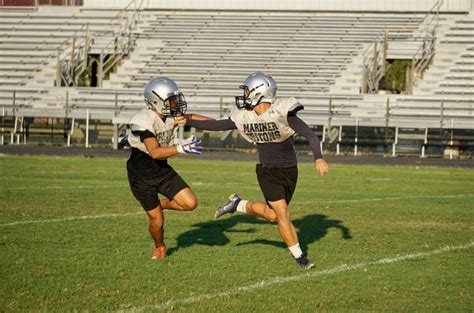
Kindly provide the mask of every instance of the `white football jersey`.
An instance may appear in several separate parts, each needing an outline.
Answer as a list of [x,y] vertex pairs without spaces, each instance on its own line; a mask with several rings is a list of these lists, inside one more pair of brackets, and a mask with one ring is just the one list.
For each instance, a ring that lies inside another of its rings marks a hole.
[[143,142],[141,142],[140,137],[131,133],[134,131],[143,131],[147,130],[154,134],[160,146],[163,147],[174,145],[177,131],[177,127],[174,123],[174,118],[168,118],[164,121],[155,113],[149,109],[144,109],[132,117],[129,122],[130,126],[128,133],[128,140],[131,146],[136,148],[148,154],[148,152]]
[[236,125],[236,126],[243,138],[252,143],[266,143],[273,142],[275,143],[282,142],[294,135],[295,131],[289,126],[287,120],[288,112],[297,111],[303,109],[303,105],[298,102],[295,98],[276,98],[269,109],[261,115],[257,115],[254,110],[240,110],[236,108],[231,112],[229,117]]

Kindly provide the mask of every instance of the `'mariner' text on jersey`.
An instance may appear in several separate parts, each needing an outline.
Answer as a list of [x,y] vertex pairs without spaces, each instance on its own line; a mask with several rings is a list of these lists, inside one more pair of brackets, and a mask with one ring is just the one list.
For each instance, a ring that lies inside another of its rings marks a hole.
[[243,124],[243,129],[245,134],[256,142],[268,142],[280,138],[280,132],[275,122],[268,122],[264,123],[251,123]]

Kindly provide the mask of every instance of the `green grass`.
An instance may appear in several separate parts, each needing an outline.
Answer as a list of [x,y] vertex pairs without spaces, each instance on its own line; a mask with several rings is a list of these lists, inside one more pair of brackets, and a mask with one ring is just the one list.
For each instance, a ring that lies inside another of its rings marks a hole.
[[[134,309],[147,311],[246,312],[383,311],[431,311],[471,312],[474,307],[474,246],[432,254],[436,250],[448,246],[461,246],[474,242],[474,170],[468,169],[424,167],[417,169],[410,167],[356,166],[332,164],[330,175],[318,177],[311,164],[300,164],[298,187],[291,204],[291,212],[302,245],[317,262],[317,268],[308,276],[298,268],[281,242],[276,226],[250,216],[236,214],[213,221],[214,210],[235,190],[245,199],[262,199],[255,175],[255,164],[248,162],[232,162],[180,159],[173,159],[171,163],[197,194],[200,204],[196,211],[188,213],[166,212],[165,238],[171,255],[163,261],[149,261],[153,245],[147,230],[147,218],[129,190],[123,159],[93,158],[17,157],[0,157],[0,278],[0,311],[11,312],[38,311],[108,311]],[[369,264],[385,258],[389,259],[421,252],[428,253],[421,257],[381,264]],[[344,263],[349,267],[359,264],[357,268],[342,271]],[[264,286],[258,282],[270,282]]]

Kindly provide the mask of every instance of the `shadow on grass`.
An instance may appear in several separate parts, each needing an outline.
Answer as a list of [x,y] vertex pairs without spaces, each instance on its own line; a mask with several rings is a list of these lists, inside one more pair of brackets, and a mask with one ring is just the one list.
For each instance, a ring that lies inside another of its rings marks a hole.
[[[345,227],[340,220],[329,219],[326,215],[315,214],[305,216],[299,219],[293,220],[293,224],[297,230],[300,245],[303,251],[307,251],[309,244],[319,241],[322,238],[327,235],[329,229],[334,228],[339,230],[343,239],[352,239],[349,228]],[[277,247],[286,248],[286,246],[282,241],[278,241],[263,239],[258,239],[241,243],[237,245],[260,244],[272,245]]]
[[[238,224],[270,224],[268,222],[249,215],[234,215],[229,218],[225,219],[193,224],[192,229],[179,235],[177,239],[177,246],[173,247],[168,250],[168,256],[180,249],[183,249],[198,244],[210,246],[222,246],[231,243],[225,232],[237,232],[252,233],[256,231],[255,228],[250,228],[235,230],[231,228]],[[349,228],[345,227],[340,220],[329,219],[324,215],[315,214],[306,216],[292,221],[297,230],[302,250],[307,251],[308,245],[318,241],[322,238],[327,235],[329,229],[334,228],[340,230],[342,238],[347,240],[352,238]],[[282,248],[286,248],[286,245],[281,241],[262,239],[257,239],[240,243],[236,245],[261,244],[271,245]]]
[[168,255],[172,254],[178,250],[190,247],[197,244],[211,246],[222,246],[231,243],[225,233],[228,232],[252,233],[256,231],[255,228],[251,228],[235,230],[232,228],[238,224],[268,224],[268,222],[261,220],[249,215],[236,214],[231,216],[230,218],[225,218],[201,223],[193,224],[192,229],[181,234],[177,237],[177,246],[168,249]]

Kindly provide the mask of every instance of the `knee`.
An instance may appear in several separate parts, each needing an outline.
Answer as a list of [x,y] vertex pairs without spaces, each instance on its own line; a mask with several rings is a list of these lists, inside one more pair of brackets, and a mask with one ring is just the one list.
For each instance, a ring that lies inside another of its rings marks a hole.
[[266,218],[268,221],[273,223],[278,221],[278,217],[277,215],[273,210],[269,209],[266,212]]
[[183,203],[182,207],[187,211],[192,211],[197,208],[198,204],[198,201],[196,197],[193,197],[186,200],[185,203]]
[[267,217],[267,219],[268,221],[273,223],[278,221],[278,219],[276,215],[277,214],[274,214]]
[[149,218],[150,226],[156,228],[163,228],[164,222],[164,220],[160,217],[155,217],[149,216]]
[[275,221],[280,222],[285,222],[290,221],[290,218],[288,210],[280,210],[277,212],[275,212]]

